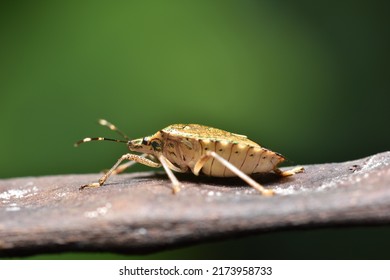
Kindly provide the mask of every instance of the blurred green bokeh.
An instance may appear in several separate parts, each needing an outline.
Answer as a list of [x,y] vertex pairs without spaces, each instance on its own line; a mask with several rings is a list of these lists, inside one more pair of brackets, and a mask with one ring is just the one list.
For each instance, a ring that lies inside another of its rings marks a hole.
[[97,172],[110,166],[126,150],[126,146],[110,143],[93,143],[75,149],[72,143],[86,136],[113,136],[112,132],[95,124],[98,118],[105,118],[116,124],[131,137],[147,136],[172,123],[200,123],[247,135],[260,144],[287,156],[293,164],[306,164],[350,160],[389,150],[390,144],[389,121],[389,5],[384,1],[238,1],[10,1],[0,3],[0,121],[2,129],[0,140],[0,178],[56,174]]

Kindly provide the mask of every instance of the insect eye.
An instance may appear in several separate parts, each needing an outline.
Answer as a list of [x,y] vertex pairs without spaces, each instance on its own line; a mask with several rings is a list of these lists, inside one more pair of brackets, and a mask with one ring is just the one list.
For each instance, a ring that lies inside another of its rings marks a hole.
[[152,146],[154,150],[161,150],[161,145],[159,141],[154,140],[154,141],[151,142],[151,146]]
[[147,137],[144,137],[142,140],[142,145],[147,145],[148,143],[148,141]]

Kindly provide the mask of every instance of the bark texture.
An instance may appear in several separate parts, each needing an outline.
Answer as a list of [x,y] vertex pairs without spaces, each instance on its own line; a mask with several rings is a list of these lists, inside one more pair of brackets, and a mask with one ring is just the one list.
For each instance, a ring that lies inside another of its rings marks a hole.
[[101,174],[44,176],[6,179],[0,180],[0,256],[13,256],[52,252],[73,251],[102,251],[134,253],[144,253],[219,238],[271,230],[280,230],[297,227],[381,224],[390,222],[390,151],[354,161],[304,166],[306,172],[282,179],[273,174],[265,174],[254,178],[268,188],[274,189],[278,194],[273,197],[264,197],[238,179],[221,179],[196,177],[191,174],[180,174],[179,179],[185,186],[177,195],[172,194],[169,181],[164,173],[149,172],[125,174],[111,177],[104,187],[79,191],[79,186],[96,181]]

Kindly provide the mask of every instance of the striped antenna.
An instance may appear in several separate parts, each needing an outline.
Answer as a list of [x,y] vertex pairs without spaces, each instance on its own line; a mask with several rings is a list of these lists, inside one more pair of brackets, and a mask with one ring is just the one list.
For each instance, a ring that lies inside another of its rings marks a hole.
[[111,130],[114,131],[119,134],[124,138],[127,140],[130,140],[128,136],[116,127],[116,126],[104,119],[99,119],[98,121],[100,125],[107,127]]
[[80,144],[92,141],[110,141],[122,143],[128,143],[128,141],[113,139],[102,137],[96,137],[92,138],[89,137],[85,138],[76,142],[74,145],[76,147],[78,147]]

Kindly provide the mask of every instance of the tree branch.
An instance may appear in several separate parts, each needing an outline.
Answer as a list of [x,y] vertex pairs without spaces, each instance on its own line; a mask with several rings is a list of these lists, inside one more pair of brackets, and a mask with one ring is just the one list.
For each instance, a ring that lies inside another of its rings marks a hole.
[[261,184],[276,191],[277,195],[273,197],[265,197],[238,179],[221,179],[198,177],[191,174],[179,174],[178,179],[186,186],[178,193],[173,196],[169,181],[164,173],[146,172],[113,176],[103,187],[86,189],[79,192],[79,186],[98,180],[100,174],[78,175],[67,175],[5,179],[0,180],[0,256],[15,256],[39,253],[69,251],[104,251],[134,253],[143,253],[224,237],[228,237],[256,232],[302,227],[310,227],[344,225],[360,225],[390,223],[390,151],[355,161],[305,166],[306,172],[286,178],[280,178],[272,173],[254,177]]

